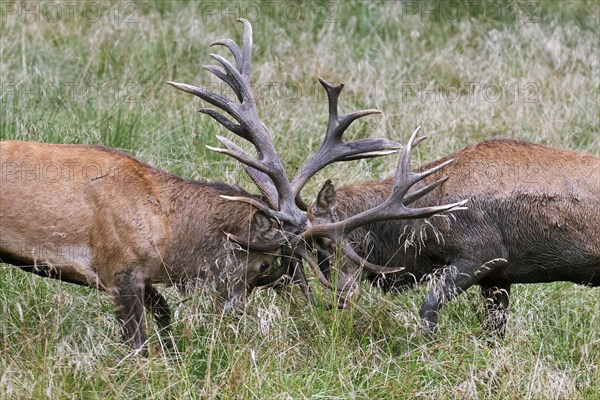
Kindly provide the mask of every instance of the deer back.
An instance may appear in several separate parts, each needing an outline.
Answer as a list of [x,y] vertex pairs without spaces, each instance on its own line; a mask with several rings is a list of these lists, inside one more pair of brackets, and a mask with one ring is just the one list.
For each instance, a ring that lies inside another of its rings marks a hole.
[[249,231],[254,211],[250,206],[223,200],[220,195],[239,194],[239,190],[226,185],[187,181],[153,168],[121,152],[100,146],[60,145],[7,141],[0,143],[2,171],[0,197],[0,238],[2,259],[17,265],[46,264],[60,269],[61,279],[106,288],[120,271],[138,267],[144,281],[168,283],[191,276],[198,277],[198,267],[209,269],[216,258],[227,252],[225,232]]
[[[468,210],[455,213],[450,217],[434,217],[425,223],[421,220],[389,221],[369,225],[352,233],[355,243],[366,252],[370,250],[373,263],[410,263],[411,269],[427,273],[439,266],[445,265],[466,249],[473,251],[489,249],[495,256],[509,256],[523,264],[532,262],[559,265],[589,262],[591,254],[600,255],[600,236],[596,233],[600,222],[600,158],[591,155],[513,140],[494,140],[477,144],[423,167],[428,169],[449,159],[455,160],[443,170],[432,174],[417,185],[425,185],[446,176],[447,180],[436,190],[415,201],[414,205],[421,207],[468,199]],[[392,179],[344,187],[337,190],[336,210],[340,218],[357,213],[377,202],[383,201],[389,192]],[[527,267],[518,274],[521,280],[539,280],[545,277],[531,275],[531,267]],[[427,259],[415,257],[419,254],[425,254]]]

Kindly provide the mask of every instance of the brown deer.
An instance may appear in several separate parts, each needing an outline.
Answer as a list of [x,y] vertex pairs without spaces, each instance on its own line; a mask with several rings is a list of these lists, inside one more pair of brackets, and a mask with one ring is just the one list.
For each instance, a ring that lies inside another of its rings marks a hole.
[[[300,264],[305,258],[324,284],[331,287],[308,253],[306,244],[326,233],[342,242],[341,236],[349,230],[336,224],[310,226],[300,200],[300,191],[310,177],[332,162],[387,154],[400,147],[398,143],[381,139],[367,139],[345,144],[340,137],[354,120],[380,111],[368,110],[338,116],[337,101],[341,88],[322,82],[331,99],[328,128],[321,148],[289,181],[266,128],[260,121],[250,86],[252,31],[249,21],[243,20],[244,28],[242,49],[231,38],[214,42],[228,48],[233,54],[236,66],[218,55],[212,55],[223,67],[209,66],[205,67],[232,87],[240,103],[193,86],[169,82],[173,86],[195,94],[231,115],[240,125],[211,109],[201,110],[256,147],[259,158],[252,158],[230,140],[218,137],[227,149],[215,149],[241,161],[262,192],[263,201],[227,184],[189,181],[151,167],[117,150],[99,146],[49,144],[6,141],[0,143],[0,261],[18,266],[25,271],[103,290],[112,296],[125,341],[142,354],[147,352],[147,338],[144,327],[144,308],[151,312],[162,329],[170,324],[170,310],[164,298],[152,285],[159,283],[186,288],[197,286],[212,288],[220,295],[225,308],[234,308],[257,286],[268,285],[289,271],[310,296]],[[385,206],[369,210],[361,218],[350,218],[353,227],[381,219],[427,216],[459,207],[462,203],[416,209],[394,206],[413,183],[400,173],[395,184],[400,194],[392,196]],[[394,270],[364,262],[367,269],[377,273]],[[278,256],[286,257],[279,268],[271,267]],[[361,263],[361,259],[347,247],[349,258]]]
[[65,145],[5,141],[0,143],[1,166],[0,215],[0,260],[36,274],[101,289],[112,295],[118,318],[123,325],[124,336],[134,349],[145,351],[146,336],[143,326],[144,305],[153,313],[159,326],[166,329],[170,322],[169,304],[151,284],[164,283],[182,286],[199,281],[211,285],[228,303],[223,306],[231,307],[245,296],[259,276],[268,271],[277,256],[276,252],[245,251],[233,243],[228,243],[223,232],[233,232],[267,242],[277,233],[269,219],[249,206],[224,200],[221,195],[239,196],[248,194],[225,184],[188,181],[151,167],[119,151],[99,146]]
[[[486,301],[485,330],[504,335],[511,284],[568,281],[591,286],[600,286],[600,157],[513,140],[493,140],[474,145],[422,168],[426,171],[452,159],[453,163],[444,169],[444,179],[438,171],[414,186],[426,185],[440,187],[413,202],[414,207],[426,207],[468,198],[468,209],[443,217],[435,216],[425,221],[390,221],[373,223],[354,230],[348,237],[355,251],[370,262],[394,267],[401,266],[407,268],[403,272],[381,275],[361,270],[359,265],[342,257],[339,269],[340,286],[354,287],[362,276],[384,290],[400,291],[435,272],[439,276],[421,308],[420,313],[426,331],[435,332],[440,308],[447,302],[474,284],[478,284]],[[393,180],[388,179],[334,189],[330,182],[326,183],[309,210],[310,220],[316,223],[331,222],[357,214],[382,202],[389,195]],[[324,272],[335,265],[328,260],[336,246],[329,241],[320,238],[320,260]],[[356,298],[360,292],[356,289],[350,293]],[[339,306],[343,306],[346,299],[341,298]]]

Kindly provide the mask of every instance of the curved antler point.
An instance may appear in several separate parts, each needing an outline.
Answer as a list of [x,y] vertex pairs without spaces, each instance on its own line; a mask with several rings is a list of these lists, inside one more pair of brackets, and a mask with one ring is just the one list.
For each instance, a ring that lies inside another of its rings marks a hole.
[[224,153],[228,150],[219,147],[215,147],[208,145],[204,145],[210,150],[219,153]]
[[[343,89],[344,85],[345,84],[341,83],[338,85],[334,85],[328,82],[324,79],[320,77],[318,77],[318,80],[324,88],[328,91],[334,89],[334,90],[338,90],[338,96],[340,91]],[[336,99],[337,101],[337,96]]]

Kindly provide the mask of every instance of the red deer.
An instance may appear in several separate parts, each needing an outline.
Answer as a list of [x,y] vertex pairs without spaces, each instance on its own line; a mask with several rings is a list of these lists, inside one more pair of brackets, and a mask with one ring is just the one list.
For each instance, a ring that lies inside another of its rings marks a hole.
[[[493,140],[474,145],[423,167],[430,169],[450,159],[455,161],[443,170],[444,178],[437,171],[414,187],[437,184],[439,188],[414,201],[413,206],[424,207],[467,199],[468,209],[453,214],[447,218],[434,217],[426,221],[387,221],[366,225],[350,233],[348,237],[357,253],[374,264],[405,267],[406,271],[378,276],[365,270],[363,277],[385,290],[400,291],[435,272],[440,275],[421,307],[420,316],[427,331],[435,332],[440,308],[448,301],[475,284],[480,286],[486,302],[485,330],[504,335],[511,284],[565,281],[592,286],[600,286],[600,157],[513,140]],[[382,202],[389,195],[392,179],[335,188],[328,182],[311,205],[309,218],[316,223],[331,222],[357,214]],[[341,286],[354,287],[361,276],[360,268],[354,263],[341,259],[340,274]],[[330,267],[332,244],[321,238],[320,257],[324,271]],[[360,292],[356,289],[348,296],[356,298]]]
[[[306,213],[295,203],[306,180],[332,162],[386,154],[400,147],[398,143],[381,139],[367,139],[345,144],[340,138],[354,120],[379,111],[368,110],[337,116],[337,97],[341,89],[322,82],[332,100],[328,129],[321,149],[289,181],[266,127],[260,122],[250,85],[252,31],[249,23],[243,19],[244,29],[242,49],[231,38],[214,42],[229,48],[235,59],[235,67],[223,57],[212,55],[223,67],[205,67],[233,88],[240,104],[200,88],[169,82],[174,86],[197,95],[231,115],[240,125],[234,123],[214,110],[201,109],[234,133],[251,142],[258,149],[259,159],[252,158],[226,138],[218,138],[228,148],[216,150],[240,160],[261,191],[265,202],[227,184],[188,181],[151,167],[119,151],[101,146],[61,145],[7,141],[0,143],[1,176],[0,203],[0,261],[18,266],[25,271],[103,290],[112,296],[125,341],[142,354],[147,352],[147,338],[144,327],[144,308],[151,312],[162,329],[170,324],[170,311],[165,298],[151,285],[161,283],[185,288],[197,284],[217,290],[226,308],[235,308],[255,286],[267,285],[289,271],[306,287],[303,274],[297,266],[306,258],[321,281],[331,287],[307,252],[304,241],[319,237],[320,233],[308,230]],[[387,214],[380,206],[354,222],[355,227],[385,217],[426,216],[456,208],[460,203],[420,209],[391,207]],[[400,175],[396,184],[404,194],[412,184]],[[270,267],[280,254],[290,258],[278,268]],[[367,267],[376,272],[392,270],[367,263]],[[347,232],[334,224],[331,228],[341,234]],[[362,260],[350,251],[349,256],[358,262]]]
[[261,274],[267,272],[276,257],[276,253],[246,252],[227,242],[223,232],[232,232],[268,242],[276,233],[269,219],[249,206],[228,201],[220,197],[247,195],[238,189],[224,184],[188,181],[151,167],[119,151],[99,146],[65,145],[5,141],[0,143],[1,166],[0,215],[0,260],[36,274],[101,289],[112,295],[117,315],[123,326],[125,340],[135,349],[145,349],[146,336],[143,327],[144,305],[153,313],[160,328],[165,328],[171,323],[168,303],[151,284],[158,283],[183,285],[197,281],[209,283],[232,306],[244,297]]

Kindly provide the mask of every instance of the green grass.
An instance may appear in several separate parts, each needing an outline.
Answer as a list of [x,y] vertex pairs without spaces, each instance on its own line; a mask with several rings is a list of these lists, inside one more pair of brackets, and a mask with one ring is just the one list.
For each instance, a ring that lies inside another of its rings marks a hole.
[[[94,143],[117,147],[153,165],[185,177],[235,183],[253,189],[237,163],[207,150],[204,145],[217,145],[215,134],[228,134],[207,117],[195,113],[201,102],[164,84],[168,80],[207,85],[217,81],[201,68],[211,61],[209,42],[225,36],[240,38],[241,27],[233,18],[244,15],[253,20],[255,49],[253,74],[261,117],[271,131],[283,162],[291,174],[319,144],[326,125],[327,103],[316,77],[347,84],[341,99],[341,111],[379,107],[385,115],[370,117],[348,131],[349,137],[385,137],[405,142],[417,124],[431,137],[417,152],[418,162],[430,161],[478,141],[493,138],[515,138],[600,155],[600,121],[599,6],[595,1],[475,2],[480,7],[472,12],[464,3],[460,18],[446,13],[450,3],[432,2],[238,2],[167,2],[98,2],[104,17],[98,22],[84,16],[85,2],[74,5],[72,19],[65,13],[53,23],[42,13],[45,2],[31,2],[30,9],[38,8],[37,21],[4,3],[0,35],[0,138],[63,143]],[[110,299],[99,292],[33,276],[4,265],[0,266],[0,398],[249,398],[598,399],[600,391],[600,290],[561,283],[517,286],[513,292],[507,339],[493,342],[481,334],[482,302],[477,289],[472,289],[442,310],[439,336],[432,341],[422,335],[417,311],[426,291],[421,287],[401,295],[384,295],[365,286],[359,304],[354,309],[330,311],[308,306],[297,289],[289,288],[281,296],[270,290],[252,294],[244,317],[222,316],[211,307],[210,297],[200,295],[183,305],[170,289],[162,290],[175,310],[174,337],[177,351],[164,351],[151,323],[151,358],[132,358],[120,341]],[[384,177],[391,174],[396,164],[389,158],[332,165],[312,179],[304,193],[310,199],[327,177],[340,184]],[[439,19],[423,11],[440,9]],[[319,292],[319,302],[326,302],[330,294]],[[469,83],[478,85],[471,96]]]

